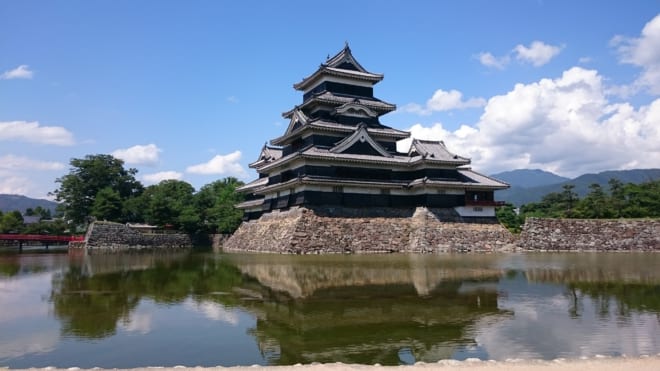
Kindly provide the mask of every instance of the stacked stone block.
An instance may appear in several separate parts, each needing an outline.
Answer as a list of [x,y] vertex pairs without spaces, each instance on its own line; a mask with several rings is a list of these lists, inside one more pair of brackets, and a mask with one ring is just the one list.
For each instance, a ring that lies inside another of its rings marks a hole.
[[84,244],[70,245],[70,251],[84,249],[87,254],[107,254],[123,252],[159,250],[171,251],[182,250],[191,248],[192,244],[189,236],[181,233],[153,234],[144,234],[128,227],[123,224],[107,222],[93,222],[88,228],[86,235]]
[[527,218],[518,245],[521,249],[542,250],[551,251],[555,250],[568,251],[653,251],[660,250],[660,219],[619,219],[613,220],[591,219],[561,219]]
[[422,208],[412,209],[373,208],[369,209],[331,208],[293,208],[289,210],[268,213],[256,220],[243,223],[223,246],[224,251],[241,251],[304,254],[337,253],[386,253],[390,252],[415,253],[427,253],[469,251],[494,251],[513,247],[515,237],[497,222],[492,220],[464,220],[450,210]]

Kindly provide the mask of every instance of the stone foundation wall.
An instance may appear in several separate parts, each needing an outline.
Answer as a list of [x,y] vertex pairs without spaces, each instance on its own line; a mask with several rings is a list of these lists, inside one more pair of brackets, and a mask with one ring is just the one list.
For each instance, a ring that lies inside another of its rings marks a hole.
[[223,244],[226,242],[231,235],[229,234],[213,234],[209,235],[211,242],[211,247],[214,252],[221,252]]
[[419,208],[415,209],[365,208],[358,209],[342,208],[293,208],[286,211],[277,211],[265,214],[256,220],[242,223],[239,229],[223,244],[223,251],[241,251],[304,254],[325,253],[353,253],[418,252],[429,253],[463,251],[491,251],[514,248],[515,237],[495,220],[463,219],[451,209],[435,209]]
[[70,244],[69,249],[71,253],[80,254],[79,250],[84,249],[85,253],[90,255],[97,254],[110,254],[120,252],[140,251],[149,250],[164,250],[171,251],[188,249],[193,247],[189,236],[181,233],[167,234],[144,234],[127,227],[123,224],[107,222],[95,222],[89,225],[86,235],[84,243]]
[[651,251],[660,250],[660,220],[656,219],[640,220],[628,220],[624,219],[610,220],[588,219],[561,219],[527,218],[522,230],[518,245],[521,249],[542,250],[582,251],[586,250],[621,251]]

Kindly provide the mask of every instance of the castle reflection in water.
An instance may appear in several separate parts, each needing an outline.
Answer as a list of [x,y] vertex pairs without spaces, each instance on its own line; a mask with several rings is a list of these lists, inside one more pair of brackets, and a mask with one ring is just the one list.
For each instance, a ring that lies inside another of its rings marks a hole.
[[[181,255],[93,256],[77,261],[61,261],[62,269],[52,270],[50,294],[44,305],[50,306],[49,312],[60,323],[61,343],[72,339],[92,350],[118,342],[133,344],[123,363],[96,364],[104,367],[153,365],[165,355],[158,365],[188,365],[283,364],[335,362],[394,365],[419,361],[432,362],[442,359],[476,357],[485,359],[573,357],[598,354],[629,355],[660,351],[660,274],[655,268],[660,257],[650,254],[381,255],[354,256],[214,255]],[[179,349],[180,356],[193,353],[195,359],[176,359],[178,353],[150,354],[147,359],[130,361],[152,342],[171,341],[155,334],[178,324],[176,336],[187,340],[186,351]],[[0,258],[0,280],[17,280],[50,270],[42,260]],[[0,362],[15,367],[50,361],[49,365],[70,366],[57,360],[67,347],[61,344],[49,352],[38,353],[31,363],[12,363],[13,357],[0,355]],[[198,321],[186,314],[190,308],[206,313],[206,321]],[[0,330],[7,326],[0,313]],[[204,350],[213,343],[214,353]],[[30,354],[18,354],[28,360]]]

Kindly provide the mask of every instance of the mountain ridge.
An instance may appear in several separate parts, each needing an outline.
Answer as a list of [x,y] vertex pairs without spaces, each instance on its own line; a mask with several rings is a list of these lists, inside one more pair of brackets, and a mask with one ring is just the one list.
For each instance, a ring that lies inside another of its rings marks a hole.
[[491,177],[504,181],[510,184],[519,187],[529,188],[532,187],[547,185],[559,183],[570,180],[570,178],[560,176],[550,172],[538,169],[517,169],[515,170],[507,171],[491,175]]
[[[641,183],[660,179],[660,169],[642,169],[620,170],[610,170],[597,173],[589,173],[581,175],[575,178],[554,183],[542,184],[542,182],[535,186],[529,187],[523,185],[531,183],[524,180],[526,174],[539,180],[537,170],[547,174],[555,175],[555,177],[544,175],[544,179],[551,179],[564,178],[552,173],[536,169],[520,169],[509,172],[504,172],[491,175],[493,177],[503,180],[512,186],[506,190],[496,191],[495,199],[511,203],[516,206],[520,206],[532,202],[538,202],[547,194],[553,192],[559,192],[563,191],[563,186],[568,184],[575,185],[573,191],[577,193],[579,197],[583,197],[589,193],[589,186],[595,182],[606,190],[610,189],[608,183],[611,178],[617,179],[624,183]],[[513,178],[507,175],[512,172],[516,172]]]
[[0,211],[5,212],[13,211],[17,210],[23,213],[29,208],[35,209],[36,207],[40,206],[45,209],[49,209],[53,215],[54,214],[58,205],[56,202],[44,199],[31,198],[23,195],[11,194],[0,194]]

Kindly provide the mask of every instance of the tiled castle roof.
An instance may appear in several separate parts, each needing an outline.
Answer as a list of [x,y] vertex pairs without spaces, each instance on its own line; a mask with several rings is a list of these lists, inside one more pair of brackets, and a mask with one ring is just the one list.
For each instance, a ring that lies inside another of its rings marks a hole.
[[347,43],[344,48],[334,56],[330,58],[324,63],[323,62],[315,72],[298,83],[293,85],[296,90],[305,90],[309,88],[324,75],[327,75],[365,81],[375,84],[383,79],[384,75],[369,72],[361,66],[353,56]]

